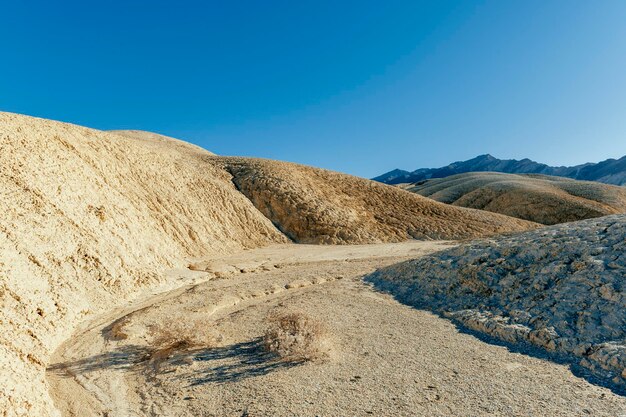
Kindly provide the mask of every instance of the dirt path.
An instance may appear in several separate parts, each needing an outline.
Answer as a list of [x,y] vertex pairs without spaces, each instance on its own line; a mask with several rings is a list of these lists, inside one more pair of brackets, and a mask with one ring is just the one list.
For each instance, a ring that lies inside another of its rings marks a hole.
[[[371,415],[595,415],[615,416],[626,413],[626,399],[573,375],[566,367],[487,344],[470,335],[461,333],[449,322],[427,312],[405,306],[363,284],[360,277],[381,266],[429,253],[446,246],[441,242],[411,242],[399,244],[356,246],[318,246],[288,245],[245,252],[228,258],[191,262],[193,271],[170,271],[181,277],[181,288],[109,313],[83,327],[56,352],[47,375],[52,395],[62,414],[70,416],[158,416]],[[258,341],[267,326],[267,315],[277,311],[299,311],[323,322],[330,328],[332,349],[329,360],[302,364],[277,361],[262,351]],[[173,322],[200,320],[221,339],[213,348],[179,352],[159,364],[144,360],[150,347],[149,328]]]

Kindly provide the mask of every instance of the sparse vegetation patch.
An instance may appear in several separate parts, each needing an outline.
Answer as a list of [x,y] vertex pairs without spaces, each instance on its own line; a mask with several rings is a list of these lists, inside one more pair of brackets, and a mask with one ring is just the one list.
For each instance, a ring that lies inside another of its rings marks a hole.
[[329,333],[325,326],[320,322],[300,312],[291,312],[271,315],[269,318],[270,326],[264,336],[263,341],[265,349],[276,354],[285,360],[298,361],[304,361],[321,360],[328,357],[330,350]]
[[158,361],[166,359],[177,351],[182,351],[197,348],[208,348],[215,347],[220,340],[220,338],[209,326],[206,320],[198,319],[194,319],[190,320],[185,317],[180,317],[157,326],[152,327],[150,332],[151,340],[151,344],[153,349],[149,356],[149,359]]

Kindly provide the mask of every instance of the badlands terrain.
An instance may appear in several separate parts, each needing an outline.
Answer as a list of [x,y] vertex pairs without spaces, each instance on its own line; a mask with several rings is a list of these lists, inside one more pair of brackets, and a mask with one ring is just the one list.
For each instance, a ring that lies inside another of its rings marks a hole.
[[549,225],[598,217],[613,214],[626,213],[626,188],[594,182],[573,180],[559,177],[533,174],[510,174],[490,172],[456,174],[445,178],[426,180],[417,183],[399,185],[405,189],[438,201],[462,207],[467,207],[485,210]]
[[[0,415],[6,416],[439,415],[616,415],[625,414],[623,346],[624,215],[544,228],[538,223],[487,211],[447,204],[392,186],[329,171],[278,161],[218,156],[183,141],[141,131],[102,131],[9,113],[0,113],[0,372]],[[287,314],[313,324],[314,355],[293,357],[271,349],[267,341],[277,317]]]

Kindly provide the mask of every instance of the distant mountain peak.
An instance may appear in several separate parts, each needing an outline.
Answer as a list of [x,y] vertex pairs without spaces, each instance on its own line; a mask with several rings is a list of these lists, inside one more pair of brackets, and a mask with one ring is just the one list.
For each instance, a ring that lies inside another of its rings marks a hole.
[[393,170],[388,173],[395,174],[403,174],[409,172],[404,170],[402,170],[397,168]]
[[395,169],[372,179],[373,180],[389,184],[412,183],[433,178],[442,178],[452,175],[470,172],[490,171],[508,173],[528,173],[561,176],[575,179],[596,181],[616,185],[626,185],[626,156],[618,159],[610,159],[597,163],[588,163],[570,167],[554,167],[525,158],[520,160],[503,160],[486,153],[465,161],[458,161],[439,168],[421,168],[411,172],[400,169]]
[[397,178],[401,178],[403,177],[412,174],[408,171],[403,170],[395,168],[397,169],[395,169],[375,178],[372,179],[379,182],[388,183],[394,183],[390,181],[394,181]]

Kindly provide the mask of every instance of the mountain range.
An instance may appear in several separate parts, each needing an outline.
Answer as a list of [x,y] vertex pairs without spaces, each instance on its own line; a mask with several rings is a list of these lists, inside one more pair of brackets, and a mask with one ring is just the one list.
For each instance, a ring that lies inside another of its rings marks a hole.
[[470,172],[479,172],[484,171],[521,174],[538,174],[558,176],[581,180],[596,181],[609,184],[620,185],[626,185],[626,156],[619,159],[609,159],[596,163],[590,163],[569,167],[555,167],[533,161],[527,158],[520,160],[511,159],[507,160],[499,159],[489,154],[484,154],[466,161],[459,161],[440,168],[421,168],[411,172],[399,169],[395,169],[372,179],[387,184],[414,183],[433,178],[444,178],[452,175]]

